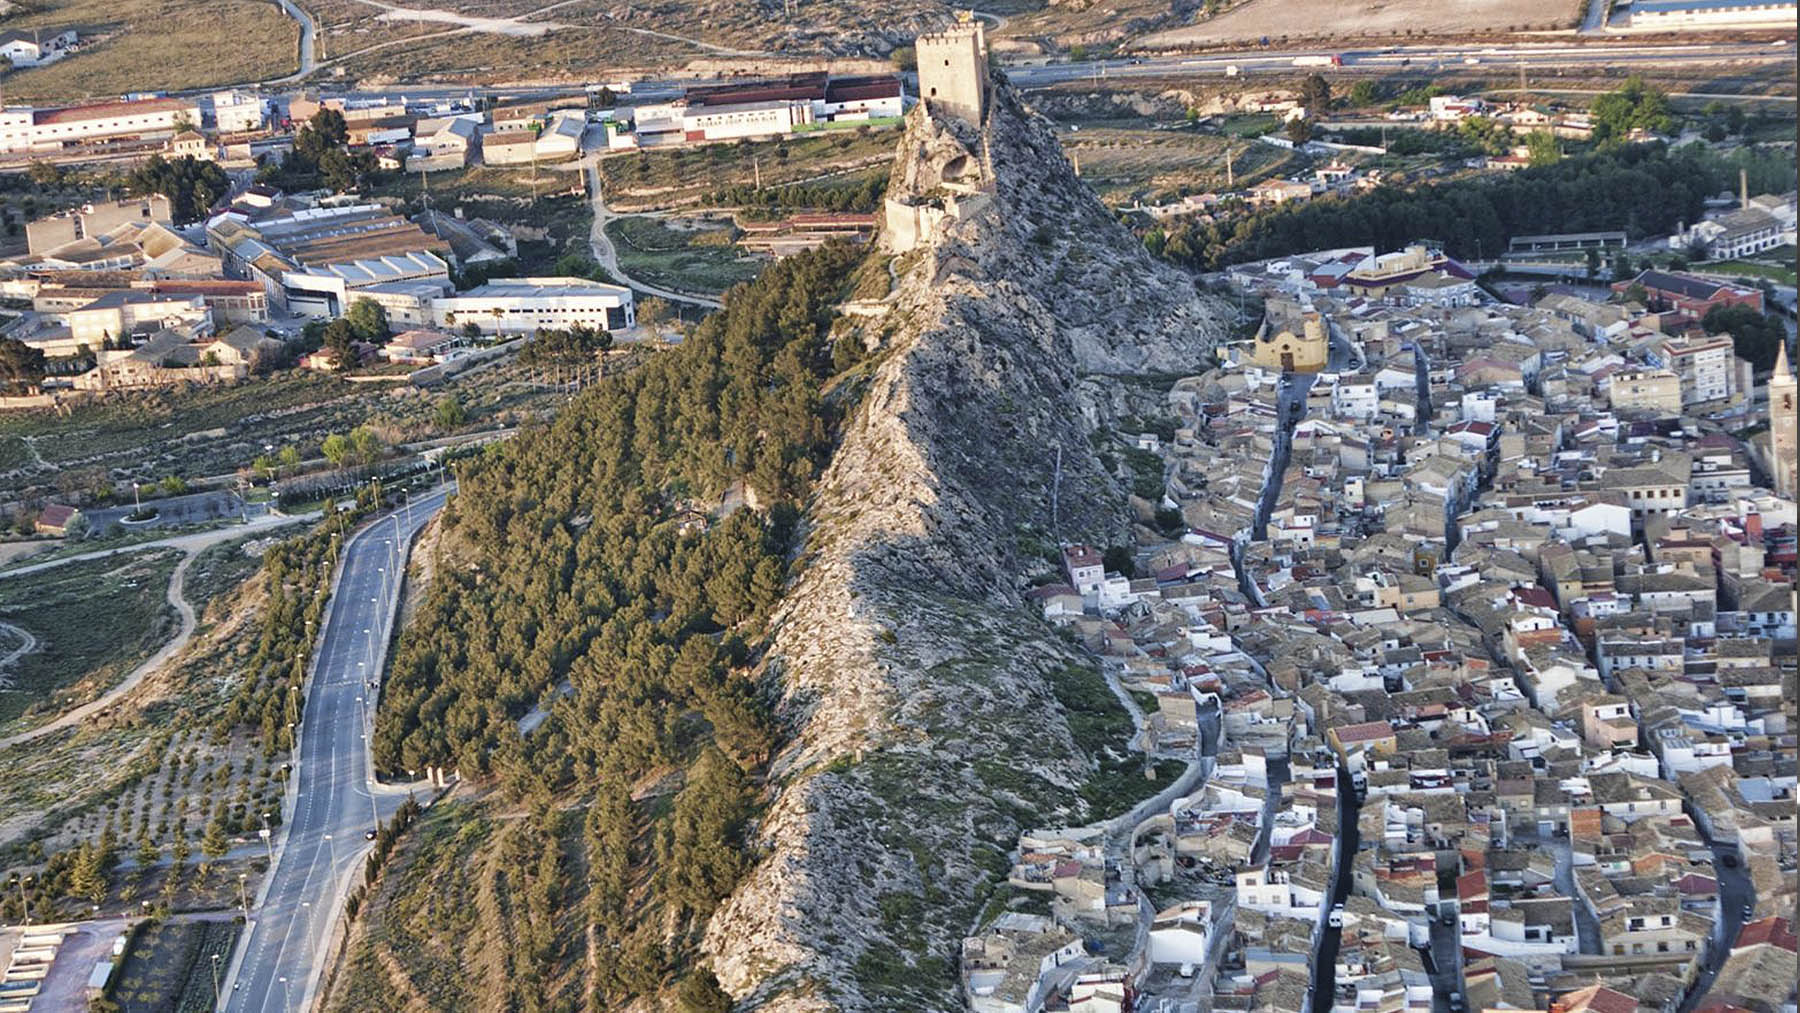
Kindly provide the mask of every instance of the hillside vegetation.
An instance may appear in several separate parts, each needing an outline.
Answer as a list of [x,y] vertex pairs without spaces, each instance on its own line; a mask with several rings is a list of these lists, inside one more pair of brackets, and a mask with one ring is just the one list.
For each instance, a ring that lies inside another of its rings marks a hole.
[[[488,809],[527,806],[533,815],[471,846],[462,888],[501,890],[505,895],[479,924],[485,944],[506,951],[480,995],[518,1009],[568,1009],[588,998],[606,1009],[675,984],[700,924],[748,864],[740,846],[755,802],[755,780],[778,740],[769,708],[750,679],[769,611],[781,594],[802,497],[825,460],[842,404],[820,394],[836,367],[825,336],[833,307],[861,251],[835,245],[776,264],[676,347],[584,394],[551,423],[496,447],[468,468],[442,522],[461,566],[443,568],[398,648],[374,738],[377,764],[390,771],[441,763],[500,786]],[[429,990],[428,949],[369,943],[351,965],[349,989],[377,970]],[[568,974],[576,931],[552,931],[552,913],[573,911],[592,934],[597,963],[590,980]],[[530,736],[521,735],[518,720],[566,681],[573,691]],[[493,847],[530,860],[526,867],[506,861],[500,883],[484,873]],[[757,509],[717,509],[738,484]],[[391,918],[393,893],[378,898],[379,918]]]

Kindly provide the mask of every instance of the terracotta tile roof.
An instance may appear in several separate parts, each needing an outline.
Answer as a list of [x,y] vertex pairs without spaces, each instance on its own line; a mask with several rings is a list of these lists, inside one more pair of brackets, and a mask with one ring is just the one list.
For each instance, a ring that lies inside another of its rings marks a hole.
[[38,111],[33,118],[36,125],[80,122],[129,115],[139,115],[165,111],[190,110],[194,108],[193,103],[178,99],[165,98],[147,100],[101,103]]
[[1747,947],[1767,943],[1792,952],[1797,950],[1797,942],[1792,923],[1788,919],[1775,916],[1745,924],[1740,931],[1733,948]]

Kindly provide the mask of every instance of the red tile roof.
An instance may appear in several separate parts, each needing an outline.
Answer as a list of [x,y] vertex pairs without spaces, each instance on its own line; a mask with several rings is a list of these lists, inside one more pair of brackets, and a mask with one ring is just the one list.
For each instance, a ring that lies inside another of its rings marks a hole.
[[76,514],[77,510],[69,505],[52,503],[43,507],[39,514],[38,523],[48,527],[64,527]]
[[1775,916],[1748,923],[1741,928],[1734,949],[1767,943],[1792,952],[1796,951],[1797,946],[1796,937],[1792,924],[1788,919]]
[[1486,873],[1482,870],[1458,875],[1456,882],[1458,899],[1468,900],[1485,896],[1489,891]]
[[1372,741],[1394,736],[1393,726],[1384,721],[1375,721],[1336,727],[1333,731],[1340,743]]
[[171,98],[125,101],[76,106],[38,111],[33,118],[36,125],[60,123],[70,123],[129,115],[139,115],[164,111],[190,110],[195,108],[192,102]]

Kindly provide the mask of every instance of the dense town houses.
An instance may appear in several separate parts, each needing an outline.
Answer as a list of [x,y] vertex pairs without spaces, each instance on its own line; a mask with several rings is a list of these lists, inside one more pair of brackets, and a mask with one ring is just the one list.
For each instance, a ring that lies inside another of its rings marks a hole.
[[[1080,545],[1063,549],[1063,581],[1036,589],[1031,600],[1096,655],[1107,678],[1143,701],[1136,745],[1154,756],[1201,749],[1205,776],[1174,799],[1157,798],[1129,836],[1098,826],[1055,847],[1036,835],[1020,841],[1014,884],[1084,901],[1051,904],[1037,952],[1108,917],[1116,890],[1155,891],[1138,915],[1145,938],[1126,949],[1013,967],[1012,996],[1061,995],[1088,965],[1121,964],[1134,1001],[1212,1001],[1216,1008],[1430,1010],[1447,995],[1456,1009],[1776,1009],[1793,987],[1796,882],[1794,693],[1796,521],[1791,469],[1761,464],[1793,448],[1795,382],[1784,350],[1767,378],[1736,355],[1731,335],[1698,330],[1705,307],[1761,297],[1686,275],[1649,271],[1635,282],[1679,305],[1660,313],[1626,299],[1552,290],[1519,304],[1486,293],[1449,305],[1413,291],[1425,279],[1468,280],[1461,266],[1422,244],[1390,255],[1339,249],[1232,268],[1229,280],[1268,308],[1262,326],[1210,371],[1174,382],[1158,432],[1116,434],[1119,454],[1152,460],[1163,492],[1139,507],[1165,538],[1139,542],[1126,569],[1118,552]],[[1206,988],[1158,969],[1158,953],[1178,952]],[[971,978],[971,1009],[1030,1009],[994,1005]]]

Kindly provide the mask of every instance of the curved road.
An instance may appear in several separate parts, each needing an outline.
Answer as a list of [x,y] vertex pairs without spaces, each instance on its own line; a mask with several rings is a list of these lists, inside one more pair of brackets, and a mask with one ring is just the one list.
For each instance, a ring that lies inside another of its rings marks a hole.
[[35,650],[38,645],[37,637],[28,630],[10,623],[0,622],[0,627],[21,640],[20,646],[9,652],[4,658],[0,658],[0,689],[8,688],[11,684],[11,679],[5,672],[17,659]]
[[[180,548],[185,555],[172,573],[165,597],[180,615],[180,629],[176,636],[132,671],[119,683],[96,699],[69,710],[50,722],[0,740],[0,750],[45,736],[76,724],[108,708],[135,689],[147,676],[156,671],[187,646],[196,628],[196,615],[184,592],[185,573],[201,550],[215,543],[245,536],[247,529],[276,527],[306,518],[268,515],[257,522],[107,550],[80,554],[0,572],[0,578],[25,574],[80,560],[103,558],[121,553],[160,548]],[[9,663],[20,651],[6,659]]]
[[104,558],[123,553],[162,548],[179,548],[186,554],[173,572],[167,591],[167,599],[181,617],[181,626],[177,635],[115,686],[94,700],[73,709],[47,723],[0,740],[0,750],[28,742],[76,724],[108,708],[137,687],[145,677],[158,669],[188,644],[196,627],[196,617],[184,594],[185,572],[201,550],[216,543],[242,537],[257,530],[278,527],[316,517],[315,513],[293,516],[269,514],[248,523],[110,549],[78,554],[1,571],[0,579],[27,574],[78,561]]
[[316,24],[310,14],[291,0],[276,0],[277,4],[284,12],[297,21],[300,27],[300,33],[298,49],[299,57],[299,68],[294,74],[268,82],[277,84],[301,79],[310,75],[317,68],[316,51],[316,43],[317,33]]
[[196,532],[70,555],[35,563],[0,569],[0,579],[25,575],[74,562],[103,558],[114,555],[160,548],[175,548],[194,553],[216,543],[234,539],[258,532],[318,518],[321,513],[314,511],[303,514],[282,514],[268,513],[244,523],[232,524]]
[[605,204],[600,177],[596,166],[590,165],[586,169],[594,219],[591,231],[590,242],[594,258],[607,272],[627,286],[669,301],[680,302],[715,309],[722,308],[722,303],[716,299],[657,287],[632,279],[620,268],[615,245],[605,229],[606,224],[616,217]]
[[374,785],[367,738],[373,684],[379,680],[400,591],[398,575],[416,534],[443,505],[449,488],[438,488],[407,507],[381,516],[348,538],[312,664],[295,763],[294,804],[270,873],[265,877],[257,909],[226,979],[228,1013],[263,1013],[310,1010],[354,874],[362,868],[369,845],[364,836],[379,819],[389,818],[407,796],[407,788]]

